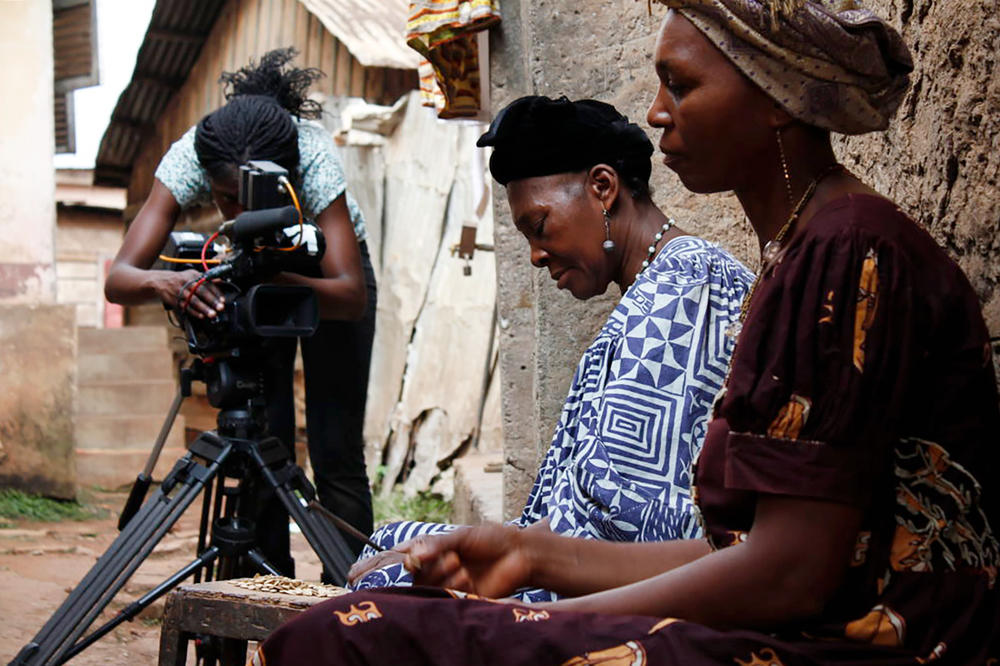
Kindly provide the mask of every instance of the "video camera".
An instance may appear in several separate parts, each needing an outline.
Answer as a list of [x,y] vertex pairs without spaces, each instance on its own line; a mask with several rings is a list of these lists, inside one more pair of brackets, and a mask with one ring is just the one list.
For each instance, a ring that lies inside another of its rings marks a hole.
[[[195,355],[241,355],[241,348],[254,345],[263,338],[308,336],[315,332],[319,318],[316,298],[312,288],[296,285],[261,284],[280,271],[317,277],[321,275],[319,264],[325,250],[325,240],[317,226],[304,219],[286,170],[272,161],[252,161],[240,167],[238,199],[245,212],[226,222],[211,236],[190,232],[172,232],[163,253],[174,260],[167,265],[176,271],[201,266],[207,269],[194,286],[211,280],[225,297],[225,309],[214,318],[202,319],[188,315],[184,306],[176,311],[179,325],[186,331],[189,349]],[[228,239],[228,244],[214,243],[219,238]]]

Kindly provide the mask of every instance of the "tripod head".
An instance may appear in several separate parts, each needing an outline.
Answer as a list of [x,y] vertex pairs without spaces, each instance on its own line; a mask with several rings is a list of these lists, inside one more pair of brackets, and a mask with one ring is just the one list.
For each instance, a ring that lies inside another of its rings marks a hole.
[[259,439],[268,433],[266,413],[266,398],[267,380],[261,364],[266,363],[267,344],[262,343],[247,353],[218,358],[197,358],[188,366],[180,369],[180,390],[183,396],[191,396],[191,385],[195,380],[205,383],[207,396],[211,405],[219,410],[217,417],[217,431],[220,436],[247,439]]

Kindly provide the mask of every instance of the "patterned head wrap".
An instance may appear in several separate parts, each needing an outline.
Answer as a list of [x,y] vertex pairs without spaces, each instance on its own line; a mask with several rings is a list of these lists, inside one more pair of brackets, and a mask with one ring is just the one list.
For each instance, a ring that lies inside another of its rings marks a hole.
[[886,128],[906,92],[913,66],[909,51],[896,30],[870,11],[854,8],[855,3],[830,0],[656,0],[681,13],[712,42],[731,62],[796,119],[811,125],[846,134],[860,134]]
[[564,97],[553,99],[543,96],[527,96],[515,100],[499,112],[485,133],[477,140],[477,147],[492,146],[493,150],[489,164],[492,176],[503,186],[517,179],[581,171],[605,162],[619,170],[633,189],[646,188],[651,171],[652,144],[642,129],[630,121],[611,105],[594,100],[571,101]]

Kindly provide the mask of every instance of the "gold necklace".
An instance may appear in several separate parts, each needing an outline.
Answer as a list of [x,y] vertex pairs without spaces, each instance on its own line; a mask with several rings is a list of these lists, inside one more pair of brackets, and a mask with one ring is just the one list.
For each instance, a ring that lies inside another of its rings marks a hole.
[[739,336],[748,313],[753,294],[765,274],[774,264],[780,256],[783,241],[798,219],[805,207],[811,199],[820,183],[831,174],[844,168],[839,163],[835,163],[822,169],[808,186],[806,190],[792,211],[788,219],[773,238],[766,243],[762,252],[760,269],[741,303],[738,320],[727,327],[726,335],[734,339]]

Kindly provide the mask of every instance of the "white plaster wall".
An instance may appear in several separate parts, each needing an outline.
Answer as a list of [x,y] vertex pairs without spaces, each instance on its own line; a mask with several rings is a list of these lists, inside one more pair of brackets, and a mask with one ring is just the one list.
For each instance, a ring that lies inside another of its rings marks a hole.
[[48,0],[1,0],[0,6],[0,89],[3,98],[0,107],[0,240],[0,301],[13,303],[52,303],[55,299],[54,240],[55,232],[54,176],[53,159],[54,151],[52,25],[51,4]]

